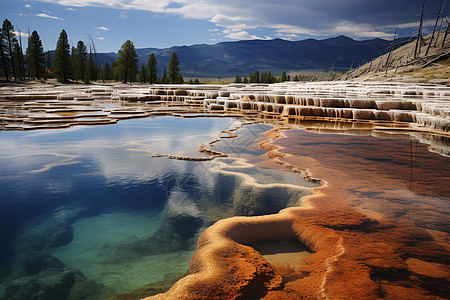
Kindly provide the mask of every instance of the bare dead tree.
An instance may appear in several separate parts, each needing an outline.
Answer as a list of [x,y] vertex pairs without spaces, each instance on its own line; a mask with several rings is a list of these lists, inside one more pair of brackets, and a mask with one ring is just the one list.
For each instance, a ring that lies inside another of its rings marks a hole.
[[425,0],[423,0],[422,9],[421,14],[419,27],[418,32],[416,45],[415,50],[414,58],[417,58],[418,54],[419,52],[420,54],[420,43],[422,38],[422,34],[423,18],[424,8]]
[[441,17],[441,20],[439,28],[437,32],[437,34],[433,47],[435,47],[436,48],[438,40],[439,40],[439,36],[441,31],[444,19],[444,17]]
[[398,26],[397,24],[394,36],[390,49],[387,59],[386,64],[386,69],[385,73],[387,74],[389,66],[389,62],[394,46],[396,38],[398,27]]
[[327,81],[330,81],[331,80],[331,76],[334,69],[334,64],[332,64],[329,70],[329,73]]
[[450,24],[446,18],[447,27],[443,38],[442,45],[441,47],[444,47],[445,43],[449,30]]
[[100,75],[103,83],[105,83],[104,79],[103,72],[101,69],[100,63],[98,58],[96,49],[94,41],[91,35],[87,34],[92,45],[94,52],[94,58],[96,67],[99,72],[100,70]]
[[398,63],[394,73],[395,75],[397,73],[398,69],[401,65],[402,64],[402,60],[400,60],[399,63]]
[[426,51],[425,53],[425,57],[427,55],[431,47],[431,45],[433,42],[434,37],[437,25],[440,18],[441,14],[444,4],[444,0],[441,0],[439,11],[437,16],[433,31],[431,38]]

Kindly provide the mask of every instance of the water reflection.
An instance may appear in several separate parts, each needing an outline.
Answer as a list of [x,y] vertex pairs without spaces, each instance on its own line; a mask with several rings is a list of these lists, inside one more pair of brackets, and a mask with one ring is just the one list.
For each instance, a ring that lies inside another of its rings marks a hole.
[[300,197],[308,194],[315,185],[305,181],[297,175],[252,165],[247,162],[265,153],[255,145],[263,137],[261,133],[271,127],[264,125],[252,125],[239,129],[239,139],[228,139],[215,148],[226,148],[231,155],[227,158],[201,162],[170,160],[164,157],[152,157],[155,152],[197,157],[205,155],[197,152],[199,145],[210,142],[220,135],[222,130],[238,127],[242,122],[236,119],[214,118],[187,119],[167,117],[123,121],[113,126],[77,127],[61,130],[48,130],[32,132],[0,132],[0,162],[4,168],[0,178],[0,237],[2,241],[1,250],[0,296],[12,299],[22,299],[30,296],[34,285],[49,295],[57,291],[63,299],[87,294],[90,299],[104,299],[117,293],[136,288],[152,282],[171,282],[186,272],[198,236],[204,227],[219,219],[235,215],[254,215],[272,213],[291,205],[297,205]]
[[[348,204],[376,219],[387,219],[402,226],[419,226],[429,230],[439,230],[443,232],[448,232],[450,228],[448,216],[450,212],[450,161],[447,157],[430,152],[429,147],[404,135],[400,136],[385,135],[381,138],[372,136],[352,135],[319,134],[300,130],[294,130],[286,132],[287,137],[277,140],[277,144],[286,148],[282,150],[297,157],[286,158],[294,163],[300,163],[305,167],[311,166],[312,173],[328,182],[327,188],[323,190],[327,198],[337,206]],[[313,165],[302,161],[300,157],[307,157],[317,162]],[[321,206],[321,201],[317,199],[317,205]]]

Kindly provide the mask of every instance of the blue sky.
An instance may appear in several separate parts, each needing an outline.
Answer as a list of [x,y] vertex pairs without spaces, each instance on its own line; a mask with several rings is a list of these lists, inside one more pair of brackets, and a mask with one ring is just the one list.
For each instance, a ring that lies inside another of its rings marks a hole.
[[[422,0],[235,0],[27,0],[0,0],[1,9],[0,20],[9,19],[17,29],[25,33],[37,30],[43,42],[45,49],[54,49],[61,30],[65,28],[72,46],[81,40],[88,44],[89,34],[93,39],[98,52],[117,52],[121,45],[128,39],[132,41],[136,48],[158,48],[205,43],[210,44],[226,41],[280,38],[294,40],[309,38],[323,39],[340,35],[345,35],[357,39],[378,38],[392,39],[397,24],[401,37],[415,34],[417,30]],[[439,8],[440,0],[426,0],[425,13],[426,33],[431,31]],[[443,13],[448,16],[448,7]]]

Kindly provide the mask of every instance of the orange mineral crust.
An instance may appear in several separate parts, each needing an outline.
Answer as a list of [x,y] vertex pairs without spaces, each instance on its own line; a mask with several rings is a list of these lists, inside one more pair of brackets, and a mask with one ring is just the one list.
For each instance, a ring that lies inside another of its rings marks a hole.
[[[266,165],[271,161],[295,171],[312,180],[319,178],[323,185],[315,190],[315,194],[302,199],[301,207],[286,208],[277,214],[257,217],[235,217],[219,221],[207,229],[199,239],[197,250],[192,260],[189,275],[180,280],[167,292],[145,299],[447,299],[450,274],[449,216],[450,212],[450,159],[428,152],[427,146],[410,139],[391,139],[366,136],[319,134],[296,129],[279,133],[270,132],[271,142],[264,142],[260,145],[268,150],[267,161],[259,163]],[[296,239],[308,247],[312,253],[297,266],[271,264],[250,246],[266,241],[274,242],[289,239]]]

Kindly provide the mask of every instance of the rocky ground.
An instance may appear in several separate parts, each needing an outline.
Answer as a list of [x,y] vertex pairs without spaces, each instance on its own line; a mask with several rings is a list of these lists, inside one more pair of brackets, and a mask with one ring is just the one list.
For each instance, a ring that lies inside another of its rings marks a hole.
[[[432,34],[425,37],[420,45],[420,49],[416,57],[416,40],[412,40],[389,53],[376,58],[365,64],[344,74],[339,80],[372,81],[400,82],[415,83],[428,83],[446,85],[450,85],[450,35],[444,40],[445,32],[440,32],[431,40]],[[428,51],[428,46],[431,41],[431,46]]]

